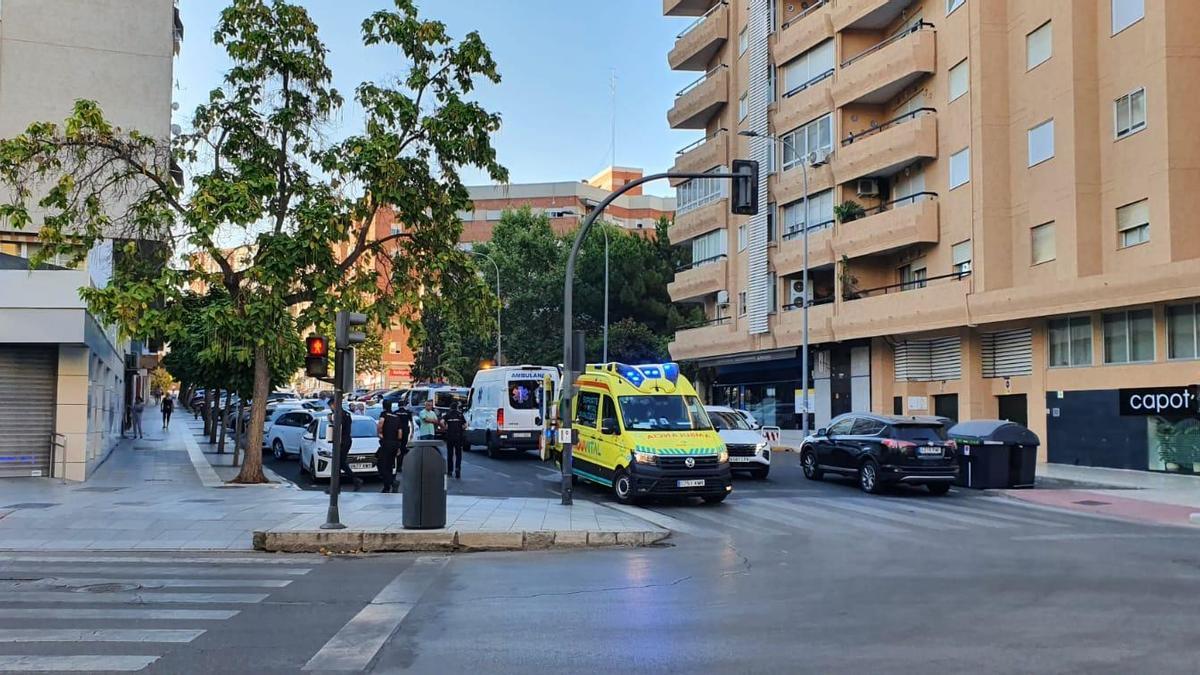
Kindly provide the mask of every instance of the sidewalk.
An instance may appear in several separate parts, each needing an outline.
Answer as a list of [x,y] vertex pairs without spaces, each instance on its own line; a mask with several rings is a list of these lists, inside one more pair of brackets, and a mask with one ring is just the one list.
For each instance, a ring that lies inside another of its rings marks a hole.
[[[235,467],[209,465],[189,417],[176,417],[169,432],[161,431],[157,412],[144,418],[147,437],[123,441],[86,483],[66,483],[56,479],[0,478],[0,550],[250,550],[256,542],[265,550],[398,550],[406,535],[442,536],[438,547],[444,550],[539,548],[554,546],[649,545],[668,537],[669,531],[604,505],[576,499],[573,507],[561,507],[556,499],[515,498],[501,499],[450,495],[447,531],[407,531],[399,529],[402,506],[401,495],[350,492],[340,495],[341,520],[354,529],[335,531],[340,539],[327,538],[309,545],[328,532],[315,527],[323,522],[329,499],[323,492],[294,489],[290,484],[243,486],[224,484],[222,475],[234,476]],[[430,544],[417,536],[410,543],[428,551]]]
[[1195,476],[1045,463],[1037,466],[1039,485],[1044,478],[1051,487],[1039,487],[1032,490],[1003,490],[1004,494],[1017,499],[1043,505],[1144,522],[1174,525],[1200,525],[1200,476]]

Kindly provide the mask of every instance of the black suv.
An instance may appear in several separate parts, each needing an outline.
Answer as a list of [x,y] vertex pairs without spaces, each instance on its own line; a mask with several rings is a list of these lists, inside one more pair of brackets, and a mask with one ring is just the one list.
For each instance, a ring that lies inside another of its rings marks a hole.
[[811,480],[820,480],[826,472],[857,477],[862,491],[876,494],[886,484],[925,485],[930,492],[936,495],[946,494],[957,475],[958,470],[956,442],[947,438],[944,418],[849,413],[835,417],[828,428],[820,429],[801,445],[801,462],[805,476]]

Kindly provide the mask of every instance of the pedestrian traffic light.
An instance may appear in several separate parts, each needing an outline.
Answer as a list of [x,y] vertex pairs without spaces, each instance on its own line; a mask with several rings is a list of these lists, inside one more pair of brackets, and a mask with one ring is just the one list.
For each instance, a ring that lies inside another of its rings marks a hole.
[[756,215],[758,211],[758,199],[759,165],[757,161],[751,160],[733,160],[732,165],[733,175],[731,197],[731,210],[733,214],[742,215]]
[[311,335],[306,340],[305,372],[308,377],[317,378],[325,378],[328,374],[328,349],[327,338],[323,336]]

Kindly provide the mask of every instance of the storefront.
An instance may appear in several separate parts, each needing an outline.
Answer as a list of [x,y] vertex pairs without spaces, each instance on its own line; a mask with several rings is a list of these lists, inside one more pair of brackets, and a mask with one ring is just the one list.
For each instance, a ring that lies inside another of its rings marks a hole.
[[1047,424],[1048,460],[1053,463],[1191,474],[1200,474],[1200,391],[1194,385],[1187,386],[1081,391],[1047,392]]
[[800,428],[800,418],[797,413],[797,402],[801,400],[801,360],[797,349],[790,349],[766,355],[748,355],[744,360],[717,365],[715,378],[712,387],[711,403],[747,410],[763,425],[792,429]]

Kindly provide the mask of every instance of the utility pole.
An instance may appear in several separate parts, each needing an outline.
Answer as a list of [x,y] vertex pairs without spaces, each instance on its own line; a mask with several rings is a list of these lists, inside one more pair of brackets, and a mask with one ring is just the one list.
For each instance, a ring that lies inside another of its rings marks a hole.
[[363,325],[368,321],[365,314],[348,312],[343,310],[336,314],[334,393],[331,416],[332,428],[332,446],[330,488],[326,523],[320,526],[321,529],[344,529],[345,525],[341,523],[338,503],[340,494],[341,448],[343,417],[342,401],[346,389],[353,391],[355,363],[353,345],[364,342],[366,338],[365,333],[349,330],[353,327]]

